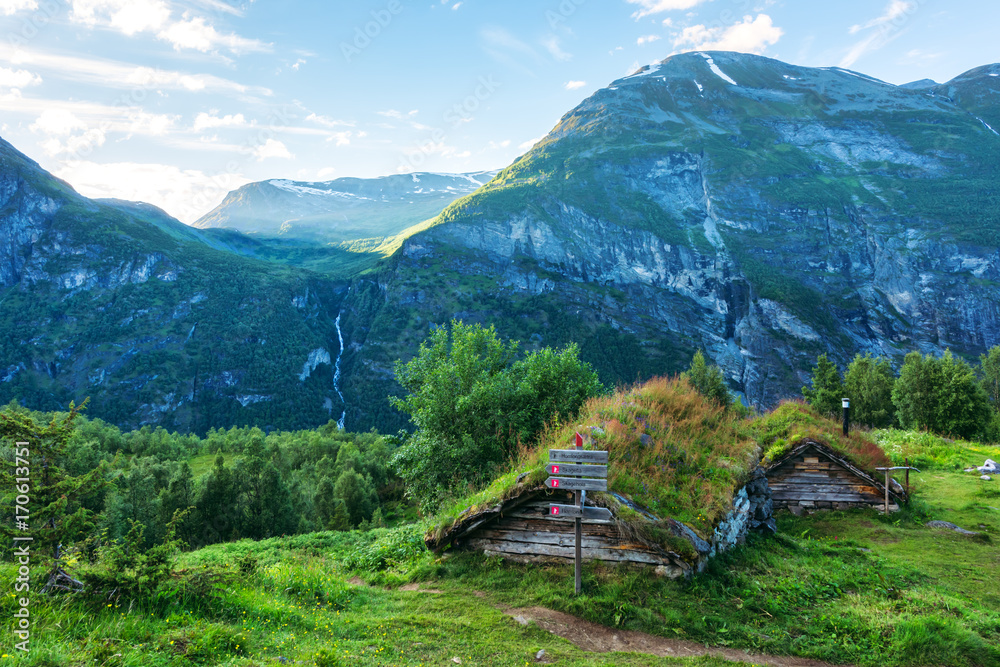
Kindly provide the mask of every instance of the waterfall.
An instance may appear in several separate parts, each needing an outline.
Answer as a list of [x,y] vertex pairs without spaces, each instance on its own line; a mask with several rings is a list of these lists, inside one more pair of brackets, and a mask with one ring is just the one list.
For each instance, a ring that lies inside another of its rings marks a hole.
[[[341,372],[340,367],[341,360],[344,350],[344,342],[340,327],[341,311],[338,315],[335,321],[335,325],[338,336],[340,348],[336,358],[334,371],[333,384],[335,390],[337,394],[346,407],[346,402],[340,390],[339,385]],[[344,430],[345,426],[346,408],[337,422],[339,430]]]

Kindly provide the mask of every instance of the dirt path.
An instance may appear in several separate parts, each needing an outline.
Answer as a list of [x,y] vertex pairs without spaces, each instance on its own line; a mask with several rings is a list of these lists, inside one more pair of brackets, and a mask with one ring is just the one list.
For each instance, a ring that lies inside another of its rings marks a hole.
[[804,658],[750,654],[742,650],[723,648],[711,648],[694,642],[669,639],[634,631],[617,630],[583,620],[570,615],[540,607],[503,609],[504,613],[510,616],[523,625],[533,622],[541,628],[568,640],[582,650],[601,653],[608,652],[633,652],[650,654],[663,657],[695,657],[707,655],[722,657],[729,660],[774,667],[836,667],[828,663]]

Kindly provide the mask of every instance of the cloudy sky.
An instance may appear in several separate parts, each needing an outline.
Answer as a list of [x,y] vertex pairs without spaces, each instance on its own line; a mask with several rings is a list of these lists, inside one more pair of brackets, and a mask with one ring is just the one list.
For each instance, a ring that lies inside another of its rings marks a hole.
[[896,84],[922,78],[944,81],[978,65],[999,61],[1000,3],[967,0],[310,0],[0,0],[0,136],[85,194],[148,201],[189,223],[216,205],[228,191],[250,181],[277,178],[327,180],[343,176],[374,176],[411,171],[469,171],[504,167],[552,128],[561,116],[594,91],[643,65],[682,51],[716,49],[762,54],[799,65],[848,67]]

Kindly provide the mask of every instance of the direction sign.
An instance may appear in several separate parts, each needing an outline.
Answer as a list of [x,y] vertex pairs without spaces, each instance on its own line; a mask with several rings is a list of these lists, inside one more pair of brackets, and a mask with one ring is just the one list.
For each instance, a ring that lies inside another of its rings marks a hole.
[[562,475],[592,477],[606,478],[608,475],[608,469],[606,465],[581,465],[558,463],[551,463],[544,468],[549,475]]
[[608,451],[583,450],[569,449],[570,450],[553,449],[549,449],[549,458],[551,462],[582,462],[604,464],[608,463]]
[[578,490],[607,491],[607,479],[588,479],[557,477],[550,477],[546,479],[545,484],[548,488],[568,490]]
[[550,516],[557,517],[575,518],[578,517],[591,520],[612,520],[612,515],[611,511],[605,508],[595,507],[581,507],[574,505],[551,504],[550,507]]

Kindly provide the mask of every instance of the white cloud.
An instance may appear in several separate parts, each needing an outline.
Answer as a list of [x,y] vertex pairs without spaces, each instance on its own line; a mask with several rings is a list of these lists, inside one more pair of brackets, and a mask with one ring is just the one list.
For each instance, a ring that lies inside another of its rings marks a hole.
[[126,113],[126,122],[123,128],[117,128],[130,136],[134,134],[146,136],[161,136],[167,134],[175,125],[178,117],[147,112],[138,108],[131,108]]
[[784,33],[783,29],[774,26],[771,17],[765,14],[760,14],[755,18],[744,16],[743,21],[727,27],[708,27],[700,24],[685,28],[674,41],[674,47],[689,50],[717,50],[761,54],[769,46],[777,42]]
[[860,31],[895,21],[904,16],[912,12],[916,7],[915,3],[905,0],[890,0],[882,15],[862,25],[853,25],[849,30],[850,34],[855,34]]
[[55,171],[55,175],[69,182],[84,196],[99,198],[114,198],[151,203],[165,210],[182,221],[190,223],[209,211],[230,191],[248,183],[248,179],[239,174],[224,174],[214,177],[199,170],[184,170],[171,165],[128,162],[103,164],[87,161],[80,161],[66,164]]
[[512,142],[509,140],[505,140],[498,142],[491,140],[489,142],[484,150],[499,150],[508,148]]
[[519,150],[526,151],[533,147],[545,137],[539,137],[537,138],[531,139],[522,143],[518,145]]
[[462,6],[463,2],[457,2],[450,8],[453,10],[457,10]]
[[862,25],[855,25],[850,28],[850,34],[856,34],[863,31],[878,27],[879,30],[874,31],[850,47],[847,53],[839,63],[840,67],[848,68],[870,51],[876,50],[886,45],[898,37],[903,33],[901,27],[916,7],[915,3],[904,0],[890,0],[880,16]]
[[77,130],[87,129],[87,124],[72,112],[65,109],[54,108],[45,110],[29,128],[32,131],[48,135],[65,136]]
[[294,157],[289,151],[285,144],[273,138],[269,138],[266,142],[252,149],[253,156],[259,161],[272,158],[289,159]]
[[90,26],[107,26],[115,28],[127,35],[133,35],[139,32],[159,29],[168,21],[171,13],[169,6],[162,0],[71,0],[72,11],[70,16],[71,20]]
[[350,144],[353,133],[349,131],[344,131],[342,132],[334,132],[329,135],[326,140],[328,142],[335,142],[335,146],[342,146]]
[[316,177],[318,181],[323,181],[330,180],[337,173],[337,169],[333,167],[327,167],[321,169],[317,171]]
[[555,60],[564,62],[572,59],[572,54],[566,52],[562,50],[559,37],[551,36],[541,40],[542,45],[548,50],[550,54]]
[[377,115],[389,118],[398,119],[402,119],[414,116],[418,114],[420,110],[412,110],[406,113],[394,109],[390,109],[385,111],[376,111]]
[[645,36],[640,36],[637,40],[637,45],[641,46],[645,44],[652,43],[662,38],[658,35],[647,35]]
[[586,81],[580,81],[570,80],[563,85],[566,90],[574,90],[582,88],[586,86]]
[[209,113],[201,112],[196,116],[193,127],[195,131],[202,131],[206,129],[225,127],[243,127],[249,124],[241,113],[222,116],[215,115],[215,112]]
[[29,126],[30,131],[45,136],[40,145],[48,156],[57,156],[66,154],[79,156],[89,154],[93,149],[105,144],[106,136],[101,129],[89,127],[87,123],[73,113],[64,109],[50,108],[42,112],[33,124]]
[[667,11],[684,10],[689,9],[707,0],[626,0],[629,4],[639,5],[641,8],[631,15],[637,20],[650,15]]
[[0,0],[0,13],[8,16],[12,15],[21,10],[32,10],[37,9],[38,6],[36,0]]
[[67,79],[77,83],[87,83],[105,87],[134,89],[138,87],[182,90],[192,92],[214,92],[236,94],[253,94],[269,96],[273,93],[267,88],[247,86],[233,81],[206,74],[189,74],[177,71],[156,69],[117,61],[73,56],[50,52],[13,48],[0,42],[0,60],[16,64],[29,65],[36,69],[42,69],[57,78]]
[[346,126],[353,127],[354,123],[343,121],[314,113],[310,113],[305,119],[308,122],[313,122],[324,127],[330,128]]
[[165,29],[158,33],[157,37],[172,44],[176,51],[186,48],[206,52],[224,48],[238,55],[251,52],[268,52],[271,46],[258,40],[244,38],[233,33],[228,35],[219,33],[214,27],[206,23],[205,19],[201,17],[190,18],[186,13],[183,20],[174,23]]
[[12,94],[19,95],[22,88],[42,84],[42,78],[36,74],[22,69],[15,70],[3,67],[0,67],[0,95]]

